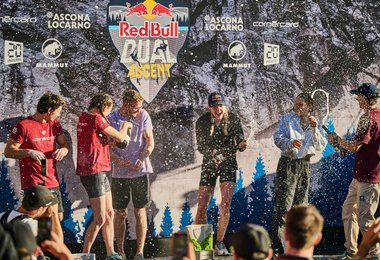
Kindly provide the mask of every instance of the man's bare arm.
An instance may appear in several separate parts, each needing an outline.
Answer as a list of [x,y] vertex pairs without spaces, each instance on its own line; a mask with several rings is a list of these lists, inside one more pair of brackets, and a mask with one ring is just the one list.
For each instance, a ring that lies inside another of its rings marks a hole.
[[6,145],[4,152],[5,157],[10,158],[16,159],[20,159],[28,157],[32,157],[33,159],[38,160],[46,159],[46,156],[41,152],[36,150],[30,149],[20,149],[21,144],[17,142],[11,138],[10,137]]

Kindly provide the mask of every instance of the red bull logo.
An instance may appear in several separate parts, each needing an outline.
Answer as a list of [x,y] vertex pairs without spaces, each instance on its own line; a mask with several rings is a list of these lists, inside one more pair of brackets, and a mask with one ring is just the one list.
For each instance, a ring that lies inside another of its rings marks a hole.
[[128,77],[130,81],[140,92],[148,103],[155,97],[159,90],[167,81],[171,76],[171,68],[178,62],[177,57],[179,52],[185,43],[189,29],[189,9],[188,4],[184,0],[180,1],[165,0],[161,1],[150,0],[140,1],[136,1],[128,0],[124,2],[119,0],[111,0],[108,6],[108,17],[107,21],[109,33],[114,44],[120,54],[120,62],[125,65],[128,70]]
[[[169,4],[168,8],[159,3],[155,3],[151,9],[150,13],[148,9],[148,7],[152,4],[148,4],[153,1],[146,1],[143,3],[140,3],[133,6],[128,2],[126,3],[127,7],[127,16],[134,14],[138,15],[136,16],[148,15],[159,16],[166,15],[172,17],[171,11],[172,11],[173,4]],[[149,2],[148,3],[146,3],[145,2]]]

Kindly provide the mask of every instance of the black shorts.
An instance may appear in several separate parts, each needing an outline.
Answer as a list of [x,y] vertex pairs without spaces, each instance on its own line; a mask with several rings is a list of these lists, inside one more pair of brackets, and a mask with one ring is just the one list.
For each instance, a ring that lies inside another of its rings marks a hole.
[[151,202],[150,191],[150,186],[149,175],[139,177],[135,178],[112,178],[112,191],[113,209],[123,209],[127,208],[129,203],[132,195],[132,201],[135,208],[146,208],[150,207]]
[[227,163],[219,165],[216,165],[212,163],[207,163],[209,164],[203,164],[199,186],[206,186],[215,187],[216,183],[218,177],[220,177],[219,181],[221,182],[219,183],[227,182],[231,182],[236,183],[236,177],[237,165],[234,163]]
[[110,192],[111,191],[110,182],[110,172],[101,172],[93,175],[85,176],[80,176],[80,178],[81,182],[85,189],[87,193],[89,198],[97,198],[103,196],[106,192]]

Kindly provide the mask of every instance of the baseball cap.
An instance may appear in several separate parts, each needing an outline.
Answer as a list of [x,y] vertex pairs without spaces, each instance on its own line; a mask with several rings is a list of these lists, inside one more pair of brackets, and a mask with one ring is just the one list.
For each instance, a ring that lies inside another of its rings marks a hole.
[[24,204],[28,206],[33,209],[36,209],[42,207],[46,207],[54,205],[58,203],[58,198],[55,197],[49,189],[43,186],[41,186],[37,185],[25,190],[24,192],[24,196],[22,204]]
[[27,224],[20,221],[15,221],[11,223],[4,224],[4,228],[11,236],[16,249],[20,257],[20,254],[24,254],[29,256],[33,255],[34,252],[37,246],[36,240],[34,236],[30,226]]
[[223,94],[222,94],[219,92],[214,92],[210,94],[208,98],[208,105],[211,106],[219,105],[223,105],[225,104],[225,100]]
[[271,241],[268,233],[264,227],[258,225],[252,224],[245,224],[239,228],[233,235],[232,240],[232,244],[235,252],[238,256],[247,260],[254,259],[265,259],[268,255],[271,248]]
[[380,97],[379,95],[379,91],[376,85],[369,83],[364,83],[357,88],[350,91],[351,94],[361,94],[367,97],[368,98],[376,98]]

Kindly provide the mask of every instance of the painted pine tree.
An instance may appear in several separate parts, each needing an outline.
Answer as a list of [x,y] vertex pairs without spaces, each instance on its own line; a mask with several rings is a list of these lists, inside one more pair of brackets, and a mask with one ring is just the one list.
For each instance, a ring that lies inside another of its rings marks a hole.
[[218,206],[217,206],[215,197],[213,192],[212,194],[209,205],[208,204],[207,215],[208,224],[212,224],[213,225],[213,229],[214,231],[217,230],[218,219],[219,211]]
[[69,196],[67,192],[67,187],[63,173],[62,175],[60,185],[61,190],[63,207],[64,213],[64,219],[67,219],[71,217],[71,210],[72,204],[70,200]]
[[74,210],[71,208],[69,211],[68,217],[63,221],[62,229],[64,234],[65,242],[68,243],[77,243],[78,241],[77,235],[80,231],[80,228],[78,224],[78,221],[74,221],[73,216],[74,218]]
[[243,172],[241,168],[239,168],[239,173],[236,183],[234,193],[235,194],[242,189],[243,189]]
[[154,221],[154,217],[153,215],[149,218],[148,216],[147,221],[148,221],[147,236],[149,238],[153,238],[157,237],[157,234]]
[[173,222],[169,205],[167,204],[165,207],[161,225],[160,224],[161,229],[160,236],[163,237],[169,237],[172,235],[173,231]]
[[[326,157],[330,156],[335,153],[334,147],[329,143],[328,143],[325,148],[322,154],[322,158],[326,158]],[[327,127],[329,131],[334,132],[335,130],[334,124],[332,118],[329,118],[327,122],[326,127]],[[326,132],[325,137],[327,140],[327,134]]]
[[2,199],[1,197],[0,204],[0,212],[9,211],[7,210],[12,210],[16,207],[17,201],[15,198],[15,194],[13,185],[12,185],[10,180],[8,177],[8,171],[5,158],[3,154],[2,156],[1,170],[0,181],[0,192]]
[[271,198],[269,198],[269,186],[268,182],[266,178],[266,171],[264,162],[263,158],[260,153],[256,161],[255,170],[253,174],[252,186],[253,190],[249,193],[252,200],[248,202],[249,206],[247,207],[252,211],[249,213],[250,217],[250,222],[264,226],[269,230],[271,222],[272,216],[272,212],[273,206]]
[[191,225],[193,221],[192,214],[190,210],[190,207],[188,201],[186,200],[184,204],[183,204],[181,216],[180,221],[180,225],[179,227],[180,231],[186,231],[186,226]]
[[131,238],[130,231],[130,227],[128,219],[128,216],[125,221],[125,228],[126,226],[125,231],[125,238],[126,240],[130,240]]

